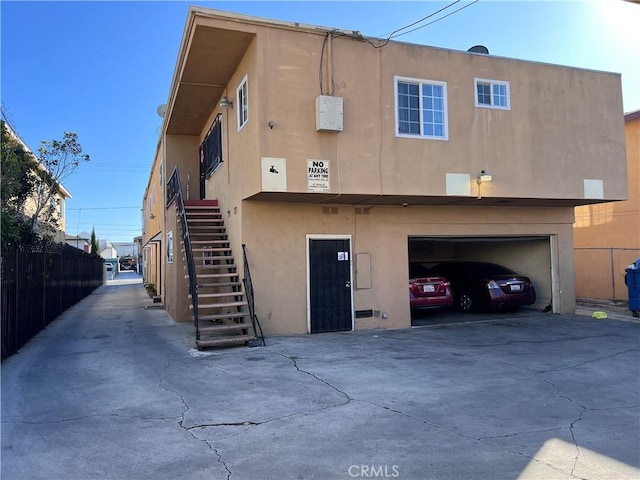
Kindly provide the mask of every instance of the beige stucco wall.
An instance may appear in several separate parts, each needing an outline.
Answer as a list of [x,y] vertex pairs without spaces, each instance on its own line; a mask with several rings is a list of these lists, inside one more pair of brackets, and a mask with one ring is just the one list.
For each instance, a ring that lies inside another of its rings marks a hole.
[[199,158],[198,151],[200,143],[198,136],[192,135],[167,135],[165,143],[165,173],[166,177],[165,182],[168,182],[176,165],[178,166],[180,174],[180,181],[183,195],[186,200],[199,198]]
[[[188,298],[188,281],[184,277],[186,272],[184,259],[181,250],[181,231],[178,224],[175,202],[165,209],[165,213],[162,255],[165,268],[162,274],[165,287],[163,298],[166,310],[175,321],[190,321],[191,315],[189,308],[190,302]],[[198,136],[192,135],[166,135],[165,140],[165,163],[166,181],[168,181],[173,172],[175,165],[179,168],[182,193],[185,200],[199,198],[199,176],[198,149],[200,144]],[[173,236],[173,263],[167,263],[167,235],[170,231]]]
[[158,294],[162,296],[164,292],[164,284],[161,273],[163,266],[162,258],[164,241],[163,235],[165,191],[166,184],[163,171],[163,158],[164,152],[163,145],[159,143],[143,198],[143,226],[142,245],[146,262],[143,268],[143,278],[146,283],[154,285]]
[[[191,301],[188,297],[189,293],[189,288],[188,279],[184,278],[187,273],[186,264],[182,251],[181,238],[181,231],[177,214],[177,209],[175,203],[172,203],[167,210],[167,214],[164,238],[164,246],[163,250],[165,269],[163,273],[166,288],[163,297],[163,301],[167,312],[175,321],[184,322],[191,321],[191,311],[189,308]],[[171,233],[173,238],[173,263],[168,263],[167,258],[168,241],[167,238],[167,233]]]
[[[372,309],[389,315],[355,320],[355,328],[397,328],[410,326],[407,286],[408,238],[412,236],[533,236],[541,239],[527,245],[513,245],[505,251],[495,246],[481,250],[485,260],[499,261],[520,270],[532,271],[540,302],[554,301],[554,312],[567,313],[575,309],[573,255],[573,204],[593,201],[585,198],[584,179],[602,180],[605,200],[619,200],[627,197],[620,75],[390,42],[385,48],[373,49],[365,42],[339,37],[324,47],[333,57],[321,59],[325,34],[255,23],[250,25],[212,18],[199,22],[213,28],[247,30],[255,35],[220,93],[234,101],[234,108],[221,110],[215,103],[201,130],[190,135],[165,135],[166,177],[179,163],[184,197],[198,199],[198,148],[218,112],[223,116],[223,163],[206,183],[206,198],[219,200],[238,268],[242,271],[242,244],[246,242],[256,293],[256,308],[267,334],[307,332],[306,237],[315,234],[351,235],[353,260],[358,252],[371,254],[372,288],[354,290],[354,310]],[[397,137],[395,133],[395,76],[447,82],[448,141]],[[166,265],[164,301],[169,314],[176,320],[189,320],[187,289],[174,210],[169,209],[164,216],[163,239],[168,231],[174,231],[174,263]],[[315,132],[315,98],[330,91],[344,99],[344,132]],[[286,188],[280,202],[248,200],[263,191],[261,157],[283,158],[286,163]],[[338,207],[338,215],[323,214],[316,195],[307,193],[307,160],[329,160],[331,165],[330,200],[325,204]],[[475,77],[510,82],[510,111],[475,107],[473,82]],[[447,193],[446,174],[469,174],[470,189],[467,207],[399,207],[409,197],[420,203],[458,201]],[[249,86],[249,122],[238,132],[236,89],[246,75]],[[476,202],[476,176],[484,169],[493,173],[493,181],[482,185],[483,198],[500,198],[508,207],[488,207]],[[361,207],[371,207],[369,215],[356,215],[346,195],[363,195]],[[548,200],[561,200],[563,207],[543,207]],[[199,45],[193,59],[206,54],[206,46]],[[520,254],[528,248],[532,249],[526,260]],[[184,98],[179,111],[189,110]],[[322,63],[323,89],[318,83]],[[598,102],[584,102],[584,98],[598,98]],[[217,44],[209,48],[227,48]]]
[[[323,214],[322,206],[249,201],[244,204],[243,238],[246,243],[255,290],[256,311],[267,334],[307,333],[307,235],[330,234],[352,236],[352,260],[360,253],[370,253],[372,288],[354,290],[354,310],[375,310],[388,313],[388,318],[377,317],[355,319],[355,329],[410,327],[411,319],[408,298],[408,236],[442,236],[449,237],[474,235],[486,237],[528,235],[551,236],[558,245],[553,262],[557,269],[557,288],[556,308],[558,313],[574,312],[575,300],[573,296],[572,209],[544,209],[494,208],[483,211],[473,208],[431,207],[372,207],[367,215],[356,215],[353,206],[338,206],[338,214]],[[504,264],[526,271],[530,268],[541,271],[534,263],[551,259],[551,248],[538,246],[532,259],[524,259],[522,247],[519,256],[514,251],[506,255],[493,252],[483,253],[485,260],[500,260]],[[549,303],[552,288],[550,275],[539,274],[533,278],[537,285],[539,306]],[[549,262],[541,268],[548,270]]]
[[624,282],[625,268],[640,256],[640,115],[636,114],[629,121],[625,122],[625,131],[628,178],[628,200],[619,202],[576,207],[576,221],[574,225],[576,276],[576,296],[586,298],[625,300],[629,297]]
[[[446,195],[445,173],[466,173],[475,178],[483,168],[493,173],[493,181],[484,187],[483,195],[513,198],[584,199],[583,179],[603,179],[605,199],[626,199],[621,85],[619,75],[419,46],[392,43],[381,49],[373,49],[365,43],[337,37],[332,42],[335,95],[344,97],[344,131],[340,133],[318,133],[315,129],[315,97],[320,94],[318,76],[323,37],[289,30],[260,29],[258,33],[260,76],[253,89],[260,102],[259,112],[250,121],[257,122],[260,135],[260,155],[287,158],[287,187],[289,192],[306,192],[306,159],[331,160],[331,191],[337,193],[408,195]],[[394,79],[395,75],[447,82],[449,141],[395,137]],[[501,110],[475,107],[473,79],[477,77],[510,82],[511,110]],[[259,157],[244,155],[248,172],[256,172]],[[251,176],[255,193],[262,189],[259,179]],[[584,98],[599,98],[598,103],[584,102]],[[270,120],[276,125],[272,130],[266,126]]]
[[153,238],[156,234],[162,230],[164,210],[164,193],[165,183],[162,179],[162,174],[161,170],[162,162],[161,152],[159,151],[154,161],[146,189],[143,198],[143,245]]
[[[216,107],[200,135],[201,144],[218,113],[222,113],[223,163],[206,183],[206,198],[219,200],[230,243],[233,250],[238,271],[243,270],[242,253],[242,199],[251,193],[253,187],[260,179],[259,160],[252,163],[250,159],[259,159],[259,113],[260,109],[256,56],[256,43],[254,40],[249,47],[243,60],[238,66],[229,83],[225,95],[234,102],[233,108],[223,109]],[[236,91],[246,77],[248,85],[249,120],[239,131],[237,120],[238,109]]]

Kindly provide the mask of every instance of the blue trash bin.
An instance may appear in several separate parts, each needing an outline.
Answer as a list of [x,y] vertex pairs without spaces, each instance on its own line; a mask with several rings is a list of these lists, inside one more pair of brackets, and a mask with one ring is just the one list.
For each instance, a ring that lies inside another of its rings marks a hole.
[[633,313],[633,317],[640,317],[640,258],[626,269],[625,280],[628,290],[629,308]]

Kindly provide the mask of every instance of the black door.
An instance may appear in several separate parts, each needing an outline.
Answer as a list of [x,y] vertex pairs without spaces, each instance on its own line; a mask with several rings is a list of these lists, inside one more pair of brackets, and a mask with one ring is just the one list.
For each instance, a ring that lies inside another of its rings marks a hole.
[[309,249],[310,303],[310,323],[311,333],[352,330],[351,282],[350,257],[350,239],[310,239]]

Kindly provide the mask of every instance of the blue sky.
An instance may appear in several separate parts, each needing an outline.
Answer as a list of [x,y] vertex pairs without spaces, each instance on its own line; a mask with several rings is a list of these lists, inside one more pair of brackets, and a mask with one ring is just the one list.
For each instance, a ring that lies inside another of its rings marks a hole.
[[[40,2],[3,0],[0,4],[1,26],[1,97],[4,113],[26,143],[35,151],[42,140],[60,139],[65,131],[74,131],[91,159],[63,183],[73,196],[67,203],[67,234],[95,230],[100,240],[129,241],[141,233],[141,203],[155,152],[161,120],[155,112],[158,105],[166,103],[189,4],[269,18],[361,31],[365,35],[382,37],[453,2],[426,1],[395,1],[175,2]],[[459,50],[478,44],[486,45],[492,55],[622,73],[624,112],[640,110],[640,6],[618,0],[522,1],[481,0],[446,18],[396,40]],[[429,21],[472,2],[464,0]]]

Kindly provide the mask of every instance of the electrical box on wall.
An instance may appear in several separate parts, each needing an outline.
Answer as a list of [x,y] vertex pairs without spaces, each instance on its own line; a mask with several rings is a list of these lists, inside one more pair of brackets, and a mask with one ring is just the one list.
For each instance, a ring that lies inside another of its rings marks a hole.
[[316,131],[324,131],[328,132],[335,131],[339,132],[343,131],[343,98],[325,95],[321,95],[316,98]]

